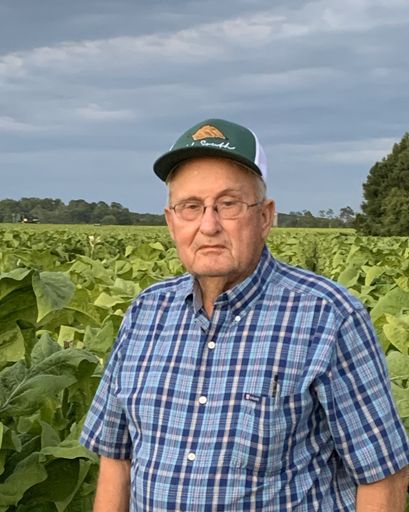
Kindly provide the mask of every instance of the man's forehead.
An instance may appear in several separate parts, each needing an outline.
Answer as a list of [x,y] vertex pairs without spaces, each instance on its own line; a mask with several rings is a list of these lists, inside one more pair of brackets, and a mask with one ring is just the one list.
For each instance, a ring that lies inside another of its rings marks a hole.
[[201,201],[208,198],[212,198],[216,199],[221,197],[228,196],[237,198],[241,198],[245,192],[245,189],[239,186],[233,187],[222,188],[211,190],[204,190],[200,188],[184,189],[177,189],[176,192],[177,195],[180,200],[197,200]]
[[224,194],[228,194],[232,195],[238,199],[247,200],[249,196],[265,194],[265,190],[261,190],[261,186],[262,180],[251,170],[238,163],[226,158],[214,157],[210,157],[206,156],[189,159],[182,163],[171,175],[167,183],[169,194],[169,198],[171,202],[179,201],[192,198],[196,198],[201,200],[216,199]]
[[227,158],[222,157],[204,156],[202,157],[195,157],[184,161],[173,170],[168,180],[170,183],[177,175],[183,175],[189,181],[190,176],[194,181],[194,177],[202,174],[211,173],[224,174],[228,176],[232,175],[235,179],[240,180],[240,177],[250,175],[257,178],[257,175],[252,170],[237,162]]

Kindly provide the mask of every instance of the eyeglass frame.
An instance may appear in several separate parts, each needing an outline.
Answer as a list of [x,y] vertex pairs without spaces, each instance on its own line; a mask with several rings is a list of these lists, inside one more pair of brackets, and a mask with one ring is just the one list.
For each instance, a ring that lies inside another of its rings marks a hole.
[[[235,200],[223,201],[226,203],[239,203],[246,206],[246,209],[241,211],[239,215],[232,217],[228,217],[226,218],[220,215],[218,203],[224,203],[221,201],[216,201],[211,205],[205,205],[202,201],[198,200],[184,200],[169,207],[169,209],[173,211],[178,218],[184,221],[189,222],[197,220],[202,218],[207,208],[212,208],[216,213],[221,220],[234,220],[243,217],[247,213],[250,208],[261,205],[265,202],[265,198],[254,203],[250,204],[245,201],[233,199]],[[190,219],[184,219],[181,213],[184,210],[175,210],[178,206],[184,203],[196,203],[201,205],[201,213],[198,213],[197,217]]]

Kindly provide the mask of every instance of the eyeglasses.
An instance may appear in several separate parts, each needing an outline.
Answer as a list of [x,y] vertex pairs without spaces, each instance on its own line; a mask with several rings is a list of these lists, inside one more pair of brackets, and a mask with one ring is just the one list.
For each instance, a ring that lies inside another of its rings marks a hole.
[[212,205],[204,205],[203,202],[196,200],[190,200],[186,201],[183,201],[172,206],[169,208],[174,211],[175,215],[182,220],[187,221],[192,221],[202,217],[206,209],[210,207],[217,212],[219,218],[223,220],[228,220],[240,218],[246,214],[249,208],[260,205],[264,201],[259,201],[252,204],[249,204],[243,201],[237,200],[221,200],[217,201]]

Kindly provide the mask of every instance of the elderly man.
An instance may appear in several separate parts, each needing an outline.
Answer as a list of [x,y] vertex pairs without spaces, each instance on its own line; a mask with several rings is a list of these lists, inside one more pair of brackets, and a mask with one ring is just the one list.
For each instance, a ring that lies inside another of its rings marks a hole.
[[219,119],[209,119],[191,128],[154,164],[155,173],[168,184],[169,203],[165,210],[168,227],[188,274],[153,285],[138,296],[126,314],[102,380],[84,426],[81,442],[102,456],[94,511],[98,512],[129,511],[267,511],[328,512],[403,511],[407,481],[406,468],[409,461],[409,444],[391,397],[384,361],[366,310],[360,302],[335,283],[314,274],[276,261],[264,245],[274,216],[274,203],[266,198],[266,158],[255,134],[245,127]]

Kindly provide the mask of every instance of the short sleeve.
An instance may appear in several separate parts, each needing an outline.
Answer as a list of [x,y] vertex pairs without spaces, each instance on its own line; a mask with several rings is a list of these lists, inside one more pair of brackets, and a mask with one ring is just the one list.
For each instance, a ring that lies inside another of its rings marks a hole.
[[368,312],[363,308],[354,311],[340,326],[329,372],[321,381],[318,387],[318,394],[326,411],[335,447],[347,470],[358,484],[370,483],[383,479],[409,464],[409,447],[408,438],[397,411],[392,395],[384,355],[377,339]]
[[121,341],[126,334],[126,323],[124,322],[118,334],[117,340],[112,351],[108,362],[88,413],[84,424],[80,438],[80,443],[92,451],[109,458],[120,459],[131,459],[131,440],[127,425],[127,419],[122,406],[116,395],[118,372],[120,371],[121,361],[120,353]]

